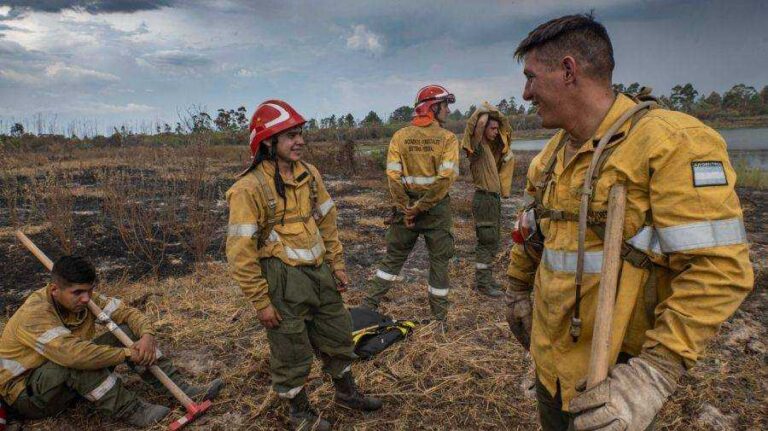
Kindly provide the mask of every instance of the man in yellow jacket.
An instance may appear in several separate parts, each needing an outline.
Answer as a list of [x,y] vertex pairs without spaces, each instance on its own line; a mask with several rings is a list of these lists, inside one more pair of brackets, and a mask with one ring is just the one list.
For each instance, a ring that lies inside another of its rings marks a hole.
[[439,321],[438,329],[443,330],[449,304],[448,297],[449,290],[448,263],[454,252],[451,209],[448,191],[458,175],[459,169],[458,141],[455,135],[441,126],[446,120],[450,112],[448,105],[455,102],[455,97],[440,85],[430,85],[419,90],[415,104],[415,116],[410,125],[396,132],[389,145],[386,172],[395,215],[387,233],[387,253],[380,265],[363,305],[376,310],[383,296],[389,291],[393,282],[400,279],[399,274],[402,267],[420,235],[424,237],[429,254],[430,266],[428,284],[429,303],[433,317]]
[[[516,56],[524,61],[525,87],[523,98],[536,106],[544,127],[561,129],[533,160],[528,171],[527,191],[531,198],[527,228],[526,243],[513,245],[508,273],[511,281],[508,291],[510,327],[521,342],[529,345],[536,367],[538,408],[543,430],[567,430],[569,423],[577,430],[649,430],[658,411],[676,387],[679,377],[699,359],[705,346],[723,321],[733,314],[753,286],[753,274],[739,200],[734,189],[736,178],[721,135],[691,116],[663,109],[642,109],[630,116],[639,101],[612,91],[613,50],[606,29],[587,14],[557,18],[536,28],[517,48]],[[605,215],[609,188],[616,182],[626,183],[627,199],[624,226],[623,261],[613,317],[613,329],[609,344],[613,365],[605,381],[581,393],[577,384],[587,376],[601,269]],[[579,201],[583,192],[590,197],[581,286],[576,284]],[[603,160],[598,160],[591,191],[582,188],[596,145],[616,122],[618,127],[608,138]],[[544,248],[534,253],[536,233]],[[630,117],[625,121],[617,122],[624,112]]]
[[251,151],[254,158],[251,166],[226,193],[230,211],[226,251],[232,274],[246,296],[257,310],[257,317],[266,328],[271,352],[270,365],[273,387],[280,397],[290,401],[290,423],[299,430],[328,430],[331,426],[312,409],[304,387],[311,368],[314,350],[323,362],[323,368],[332,378],[336,391],[335,398],[338,403],[353,409],[368,411],[381,408],[381,401],[362,395],[356,386],[350,368],[354,359],[351,316],[345,308],[340,292],[349,283],[336,223],[337,210],[316,168],[301,160],[304,154],[304,141],[302,135],[303,117],[283,100],[268,100],[257,107],[251,122]]
[[[218,378],[209,388],[192,386],[181,380],[179,372],[167,358],[157,349],[151,322],[137,310],[123,304],[120,300],[94,293],[96,274],[93,265],[83,258],[72,256],[63,256],[54,263],[52,283],[32,294],[7,323],[0,338],[0,396],[10,406],[12,414],[24,418],[35,419],[53,416],[66,409],[72,402],[81,397],[87,400],[97,411],[138,427],[150,426],[165,417],[170,410],[166,407],[147,403],[125,388],[121,380],[113,371],[114,367],[127,361],[132,367],[156,364],[192,398],[205,393],[207,399],[214,398],[223,384]],[[102,323],[85,307],[91,299],[132,338],[139,340],[130,348],[124,347],[110,332],[95,338],[95,323]],[[159,391],[165,387],[148,372],[143,372],[142,377]]]
[[514,163],[514,158],[510,147],[512,130],[508,118],[495,107],[485,102],[468,120],[462,140],[462,146],[470,162],[470,169],[475,189],[472,206],[477,242],[475,250],[476,287],[479,292],[491,297],[499,297],[504,295],[494,280],[492,271],[494,260],[499,250],[501,231],[501,197],[508,198],[511,192]]

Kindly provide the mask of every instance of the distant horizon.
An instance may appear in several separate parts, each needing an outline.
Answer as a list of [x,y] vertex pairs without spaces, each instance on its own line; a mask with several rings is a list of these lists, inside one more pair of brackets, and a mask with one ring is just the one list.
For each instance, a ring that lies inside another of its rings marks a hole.
[[306,0],[281,2],[233,0],[206,2],[199,0],[98,1],[64,0],[53,2],[0,0],[0,101],[0,122],[31,122],[38,113],[61,124],[63,129],[73,122],[90,123],[103,133],[124,124],[139,127],[178,122],[177,113],[195,105],[210,113],[245,106],[249,116],[259,103],[271,97],[288,101],[308,119],[350,113],[359,120],[372,110],[385,120],[396,107],[411,104],[416,90],[427,83],[442,83],[458,97],[452,108],[464,112],[469,106],[514,97],[519,105],[524,79],[521,66],[512,56],[515,46],[536,26],[559,15],[592,12],[609,30],[616,56],[615,82],[636,82],[653,87],[656,94],[668,94],[674,85],[692,83],[701,95],[724,92],[739,82],[762,89],[768,64],[768,3],[757,0],[688,0],[676,1],[588,0],[575,5],[554,0],[464,2],[453,0],[432,3],[395,1],[385,3],[353,0],[319,2]]

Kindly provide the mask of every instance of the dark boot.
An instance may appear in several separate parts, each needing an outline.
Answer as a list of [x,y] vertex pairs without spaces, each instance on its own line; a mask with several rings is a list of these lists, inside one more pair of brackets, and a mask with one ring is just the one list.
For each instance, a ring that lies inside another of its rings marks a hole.
[[224,381],[219,378],[213,380],[208,386],[200,385],[192,385],[185,382],[178,383],[178,385],[188,396],[194,400],[198,400],[198,397],[202,396],[202,401],[215,399],[224,385]]
[[504,294],[493,278],[493,275],[491,269],[476,269],[476,284],[478,292],[490,297],[495,298],[503,296]]
[[383,404],[381,400],[371,397],[366,397],[360,392],[355,383],[352,373],[348,371],[339,379],[334,378],[333,383],[336,390],[335,397],[336,402],[351,409],[363,411],[374,411],[380,409]]
[[134,411],[120,419],[124,422],[135,427],[142,428],[146,428],[159,422],[169,414],[170,410],[169,408],[159,405],[155,405],[139,399],[138,405]]
[[295,397],[289,400],[290,404],[290,412],[289,421],[292,427],[297,431],[330,431],[331,427],[330,423],[324,419],[318,417],[317,413],[311,406],[305,389],[302,389]]

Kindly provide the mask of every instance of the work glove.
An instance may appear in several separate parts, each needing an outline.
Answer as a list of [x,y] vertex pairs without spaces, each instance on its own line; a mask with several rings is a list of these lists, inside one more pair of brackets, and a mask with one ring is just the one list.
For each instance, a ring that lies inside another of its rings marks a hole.
[[525,283],[516,279],[512,278],[510,285],[506,292],[505,297],[506,303],[508,307],[506,317],[511,331],[521,345],[528,351],[530,347],[532,320],[532,307],[530,293],[530,287]]
[[616,365],[610,370],[609,375],[603,382],[573,398],[570,403],[569,411],[577,415],[574,420],[574,431],[643,431],[650,425],[665,401],[676,389],[678,380],[685,370],[682,363],[671,358],[671,354],[663,355],[651,350],[643,352],[639,357],[630,359],[629,363]]

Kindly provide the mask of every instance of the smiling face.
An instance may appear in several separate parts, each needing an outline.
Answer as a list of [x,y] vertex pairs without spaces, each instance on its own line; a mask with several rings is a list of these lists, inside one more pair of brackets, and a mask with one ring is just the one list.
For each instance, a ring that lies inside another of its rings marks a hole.
[[56,302],[63,308],[72,313],[78,313],[85,309],[92,296],[95,285],[91,283],[84,284],[72,283],[67,283],[60,280],[55,280],[51,289],[51,295]]
[[538,59],[534,51],[525,56],[524,71],[526,82],[523,94],[524,100],[531,102],[537,109],[537,114],[542,118],[542,126],[546,128],[559,128],[564,126],[564,118],[566,111],[566,95],[568,90],[562,68],[557,64],[552,66]]
[[296,162],[302,159],[305,145],[305,142],[302,135],[302,127],[298,126],[281,133],[277,136],[276,149],[276,153],[278,160],[288,163],[292,162]]

